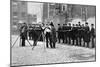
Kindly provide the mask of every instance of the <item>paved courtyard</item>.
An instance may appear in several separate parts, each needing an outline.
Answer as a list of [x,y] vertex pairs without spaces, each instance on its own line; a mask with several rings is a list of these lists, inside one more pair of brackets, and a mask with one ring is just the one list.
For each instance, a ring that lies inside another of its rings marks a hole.
[[[10,53],[12,53],[11,57],[12,55],[11,62],[12,60],[12,65],[29,65],[40,64],[55,63],[69,62],[73,62],[88,61],[95,61],[95,49],[85,48],[86,47],[71,46],[67,44],[61,44],[57,43],[56,45],[56,49],[46,48],[45,46],[45,42],[38,42],[37,46],[32,50],[32,48],[26,40],[26,47],[19,47],[19,38],[18,40],[14,46],[12,48],[12,52]],[[13,44],[17,37],[18,36],[12,36],[12,44]],[[32,41],[29,42],[32,44]]]

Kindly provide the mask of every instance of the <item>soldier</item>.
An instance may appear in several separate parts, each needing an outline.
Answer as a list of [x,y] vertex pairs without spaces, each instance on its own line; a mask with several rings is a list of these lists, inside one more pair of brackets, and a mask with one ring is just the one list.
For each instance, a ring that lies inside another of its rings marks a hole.
[[74,23],[72,29],[71,33],[72,37],[71,35],[72,41],[72,45],[75,45],[75,34],[76,36],[75,32],[76,32],[75,28],[75,24]]
[[51,40],[52,48],[56,48],[56,44],[57,40],[56,35],[56,30],[53,24],[53,23],[52,21],[50,25],[51,27],[51,38],[50,36]]
[[91,31],[90,31],[92,43],[92,48],[96,47],[95,46],[94,43],[95,33],[94,24],[91,24]]
[[78,45],[81,46],[82,34],[82,29],[81,24],[82,23],[78,22]]
[[84,32],[85,36],[84,34],[84,47],[86,42],[86,45],[87,43],[86,47],[89,47],[90,37],[90,31],[87,21],[85,24],[84,30],[85,28]]
[[21,42],[22,47],[25,46],[25,39],[27,39],[27,27],[26,23],[23,23],[21,28],[20,31],[20,36],[22,40],[22,44]]
[[85,43],[84,40],[85,32],[84,34],[85,30],[84,24],[82,24],[82,29],[81,34],[82,32],[81,36],[82,34],[82,40],[83,46],[82,44],[83,48],[85,46],[84,43]]
[[65,42],[65,24],[63,24],[62,29],[62,36],[63,34],[62,38],[64,44]]
[[71,38],[72,34],[71,36],[71,30],[72,28],[70,23],[69,22],[68,31],[68,44],[71,44]]
[[78,24],[76,24],[75,30],[75,34],[76,46],[78,46]]
[[69,27],[66,23],[65,26],[65,43],[68,43],[68,39],[69,33]]
[[58,41],[60,44],[62,34],[61,31],[62,29],[60,24],[58,24]]

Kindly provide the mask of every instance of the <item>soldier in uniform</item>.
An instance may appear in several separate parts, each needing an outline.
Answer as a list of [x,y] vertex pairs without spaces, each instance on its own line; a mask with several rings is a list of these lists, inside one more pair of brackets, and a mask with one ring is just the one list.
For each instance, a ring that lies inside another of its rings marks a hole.
[[57,40],[56,35],[56,30],[52,21],[50,25],[51,27],[51,38],[50,36],[51,40],[52,48],[56,48],[56,44]]
[[89,47],[90,37],[90,29],[87,22],[85,24],[84,30],[85,28],[84,32],[85,36],[84,34],[84,47],[86,42],[86,45],[87,43],[86,47]]
[[72,29],[71,33],[72,37],[71,35],[72,41],[72,45],[75,45],[75,34],[76,36],[75,32],[76,32],[75,28],[75,24],[74,23]]
[[82,32],[81,36],[82,34],[82,40],[83,46],[82,44],[83,48],[85,46],[84,43],[85,45],[84,39],[85,33],[85,29],[84,24],[82,24],[82,28],[80,29],[82,29],[81,34]]
[[91,24],[91,31],[90,31],[92,44],[92,48],[96,47],[95,46],[94,41],[95,35],[95,31],[94,24]]
[[32,40],[32,27],[33,26],[29,25],[29,40]]
[[22,41],[21,46],[25,46],[25,41],[27,38],[27,24],[25,23],[23,23],[21,28],[20,31],[20,36]]
[[71,44],[71,38],[72,34],[71,36],[71,30],[72,28],[70,23],[69,22],[68,31],[68,44]]
[[75,30],[75,34],[76,46],[78,46],[78,24],[76,24]]
[[62,29],[60,24],[58,24],[58,42],[60,43],[62,35],[61,31]]
[[78,45],[81,46],[82,34],[82,29],[81,24],[82,23],[78,22]]
[[65,28],[66,28],[65,24],[63,24],[62,29],[62,36],[63,34],[62,38],[64,44],[65,42]]

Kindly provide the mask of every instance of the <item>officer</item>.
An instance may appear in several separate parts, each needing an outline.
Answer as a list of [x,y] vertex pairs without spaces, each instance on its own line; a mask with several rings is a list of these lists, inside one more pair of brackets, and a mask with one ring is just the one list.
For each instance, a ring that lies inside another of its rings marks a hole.
[[62,34],[61,31],[62,29],[60,24],[58,24],[58,41],[60,44]]
[[68,30],[68,44],[71,44],[71,35],[72,37],[71,33],[72,27],[71,28],[71,23],[69,23]]
[[90,37],[90,29],[87,22],[85,24],[84,30],[85,28],[84,32],[85,36],[84,34],[84,46],[86,42],[86,45],[87,43],[86,47],[89,47]]
[[21,45],[23,46],[21,47],[25,46],[25,39],[27,39],[27,24],[25,23],[23,23],[21,28],[20,31],[20,36],[22,41]]
[[94,24],[91,24],[91,31],[90,31],[92,44],[92,48],[96,47],[95,46],[94,41],[95,35],[95,31]]

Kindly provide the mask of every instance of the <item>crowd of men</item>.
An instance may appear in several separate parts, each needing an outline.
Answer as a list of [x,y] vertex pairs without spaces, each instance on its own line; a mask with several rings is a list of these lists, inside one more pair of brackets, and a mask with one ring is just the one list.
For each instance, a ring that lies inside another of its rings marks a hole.
[[72,24],[71,26],[71,23],[65,24],[64,23],[62,27],[59,23],[58,26],[58,32],[57,30],[58,34],[58,41],[60,44],[62,39],[63,43],[70,45],[79,46],[86,47],[91,48],[89,47],[94,48],[95,46],[95,36],[96,38],[95,31],[94,24],[91,24],[91,30],[89,26],[88,27],[88,22],[85,23],[85,26],[83,23],[82,26],[80,22],[77,23],[79,24]]
[[62,27],[59,23],[58,25],[58,29],[57,32],[54,26],[52,21],[51,23],[44,25],[46,24],[39,25],[37,28],[36,25],[32,26],[33,25],[28,25],[28,27],[26,23],[23,23],[23,24],[20,29],[20,33],[21,43],[22,46],[25,46],[25,40],[32,40],[34,41],[33,46],[36,46],[38,41],[46,41],[46,46],[48,49],[50,45],[51,48],[55,48],[56,46],[56,42],[61,43],[67,44],[68,45],[79,46],[86,47],[91,48],[89,47],[94,48],[95,46],[95,38],[96,36],[95,31],[94,24],[91,24],[91,30],[89,26],[88,27],[88,22],[85,23],[85,26],[83,23],[82,26],[80,22],[77,23],[79,24],[72,24],[71,26],[71,23],[63,24]]
[[38,41],[44,41],[46,38],[46,46],[47,48],[52,47],[50,48],[55,48],[55,45],[57,44],[55,44],[57,40],[55,39],[57,39],[56,36],[56,30],[54,26],[53,22],[49,22],[48,25],[47,23],[45,27],[44,24],[40,25],[38,24],[37,26],[36,24],[32,26],[32,24],[27,26],[26,22],[25,24],[24,22],[20,29],[20,34],[21,42],[21,46],[25,46],[25,41],[26,39],[29,43],[29,40],[33,40],[34,44],[33,42],[33,46],[36,46]]

